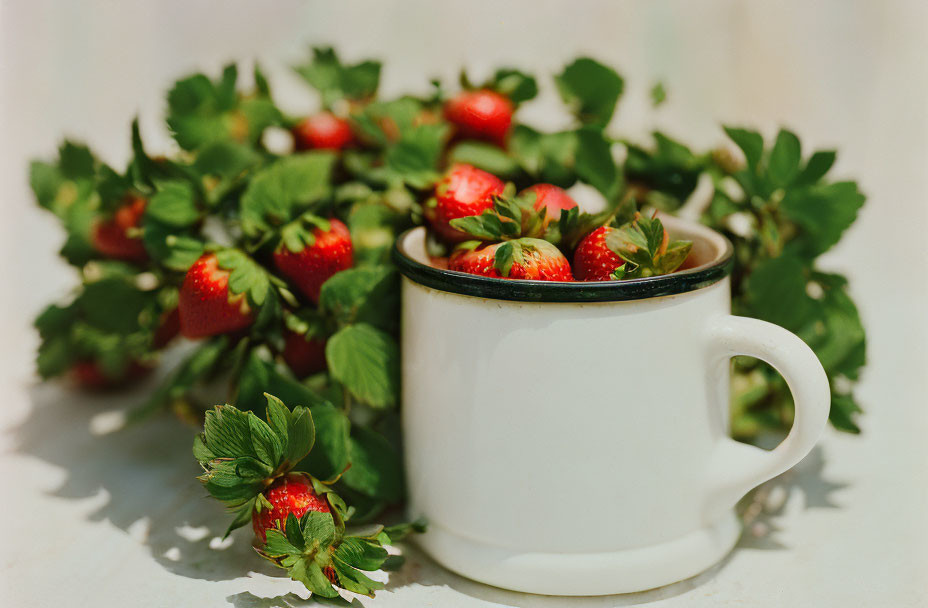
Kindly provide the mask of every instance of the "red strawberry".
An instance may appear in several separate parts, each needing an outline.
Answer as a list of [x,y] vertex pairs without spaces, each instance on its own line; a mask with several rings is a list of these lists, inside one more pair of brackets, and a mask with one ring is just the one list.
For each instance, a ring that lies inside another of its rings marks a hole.
[[562,210],[566,210],[577,207],[577,204],[564,189],[554,185],[545,183],[540,183],[532,186],[523,191],[521,194],[535,193],[536,199],[533,207],[537,211],[546,210],[545,220],[543,224],[543,231],[553,221],[557,221],[560,217]]
[[254,316],[244,293],[234,294],[229,292],[228,284],[230,272],[219,268],[217,256],[213,253],[205,253],[189,269],[180,290],[178,306],[181,332],[185,337],[193,339],[231,332],[246,328],[254,322]]
[[294,253],[282,242],[273,253],[274,264],[280,272],[294,283],[299,290],[315,303],[318,302],[320,288],[326,280],[337,272],[351,267],[353,253],[350,233],[346,225],[336,219],[330,219],[328,231],[316,226],[311,231],[313,243]]
[[143,365],[135,361],[130,362],[120,377],[113,378],[105,374],[97,362],[90,360],[84,360],[74,363],[71,367],[71,374],[78,385],[82,388],[93,391],[97,391],[117,388],[137,379],[141,378],[151,371],[151,367]]
[[276,529],[285,530],[287,517],[291,513],[298,518],[302,517],[307,511],[314,511],[326,513],[330,512],[330,507],[326,498],[316,494],[308,477],[298,473],[292,473],[275,480],[263,493],[265,498],[269,501],[273,508],[269,509],[264,508],[259,511],[254,511],[252,515],[252,522],[255,535],[263,545],[266,541],[266,534],[268,529]]
[[328,112],[321,112],[304,119],[293,128],[294,144],[297,150],[323,149],[340,150],[348,146],[353,142],[354,138],[350,123],[346,120]]
[[426,208],[425,214],[433,229],[438,235],[450,242],[460,242],[474,238],[448,225],[451,220],[463,217],[478,215],[493,205],[493,197],[501,194],[505,186],[504,182],[495,176],[467,164],[455,164],[437,184],[435,190],[435,208]]
[[179,309],[176,307],[161,315],[159,325],[155,331],[153,338],[153,346],[158,349],[164,347],[176,337],[180,332],[180,320]]
[[326,340],[310,337],[288,331],[285,337],[285,344],[282,354],[286,363],[298,378],[303,378],[312,374],[325,370],[327,366],[325,354]]
[[[452,253],[449,263],[449,270],[490,277],[548,281],[574,281],[568,260],[557,247],[547,241],[533,238],[523,238],[515,240],[480,246],[472,249],[464,247]],[[511,267],[501,272],[497,265],[499,255],[506,253],[505,247],[511,247]]]
[[574,253],[574,275],[577,280],[584,281],[604,281],[613,280],[613,272],[625,263],[623,259],[606,246],[605,240],[607,235],[615,229],[607,226],[602,226],[589,234],[580,241]]
[[103,255],[110,258],[135,262],[143,262],[147,260],[148,256],[141,238],[128,236],[127,231],[134,228],[139,228],[147,203],[145,199],[137,197],[133,197],[117,209],[113,217],[109,219],[95,223],[92,229],[91,239],[94,248]]
[[463,91],[444,105],[444,117],[456,126],[459,137],[487,140],[504,147],[512,121],[514,106],[508,98],[496,92],[484,89],[485,90]]

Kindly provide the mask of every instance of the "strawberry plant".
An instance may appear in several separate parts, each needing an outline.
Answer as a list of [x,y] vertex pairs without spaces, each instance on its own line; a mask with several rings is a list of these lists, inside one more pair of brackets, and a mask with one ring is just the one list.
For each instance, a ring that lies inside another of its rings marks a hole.
[[[252,89],[242,90],[234,64],[214,78],[200,73],[178,81],[167,95],[167,123],[181,152],[170,157],[150,155],[135,123],[130,132],[132,158],[122,172],[107,165],[81,144],[65,141],[53,162],[33,161],[29,177],[38,204],[59,218],[67,236],[60,254],[77,269],[81,284],[68,301],[50,306],[34,322],[41,336],[37,370],[43,378],[67,377],[86,389],[127,386],[153,366],[178,335],[195,342],[166,377],[131,413],[133,423],[172,410],[205,425],[193,448],[208,492],[232,510],[232,528],[253,523],[257,551],[320,596],[337,601],[338,589],[371,595],[380,585],[363,573],[396,564],[384,548],[421,525],[356,530],[404,500],[399,423],[398,276],[390,261],[392,243],[404,229],[425,223],[434,261],[453,270],[511,280],[624,280],[674,272],[686,259],[691,244],[672,240],[652,210],[686,214],[726,234],[735,245],[734,312],[771,321],[798,334],[815,350],[832,380],[832,423],[840,430],[858,432],[853,389],[865,359],[865,334],[844,278],[819,267],[817,258],[839,241],[865,199],[854,182],[829,180],[833,150],[803,155],[798,137],[783,129],[771,143],[747,128],[725,128],[730,144],[699,152],[658,131],[650,142],[631,142],[606,130],[625,88],[621,75],[590,58],[576,59],[553,80],[574,121],[571,127],[550,133],[519,122],[518,108],[539,92],[534,77],[506,67],[478,86],[462,76],[462,90],[448,94],[437,82],[429,97],[378,98],[381,65],[370,60],[348,65],[332,50],[320,48],[294,70],[320,94],[320,109],[310,116],[289,116],[277,107],[266,76],[256,67]],[[783,431],[792,421],[790,394],[779,374],[753,359],[734,362],[732,428],[736,436],[750,440],[765,430]],[[571,188],[580,183],[602,198],[602,212],[583,213]],[[290,149],[267,145],[270,128],[292,135]],[[227,387],[227,391],[203,402],[203,388]],[[709,195],[699,200],[699,182],[708,184]]]

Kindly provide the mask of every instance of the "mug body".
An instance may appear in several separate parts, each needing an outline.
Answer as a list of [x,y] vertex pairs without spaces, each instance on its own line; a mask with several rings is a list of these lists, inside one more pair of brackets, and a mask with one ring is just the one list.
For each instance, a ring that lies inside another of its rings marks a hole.
[[420,542],[437,561],[473,579],[516,590],[563,595],[605,594],[642,590],[689,577],[719,560],[733,545],[740,530],[730,509],[707,517],[707,474],[714,448],[727,429],[728,402],[719,398],[719,385],[727,386],[727,369],[708,369],[706,320],[729,314],[730,302],[726,240],[707,229],[692,254],[717,263],[650,281],[563,285],[570,292],[532,291],[529,282],[492,280],[465,293],[468,280],[446,271],[423,277],[424,268],[407,266],[409,259],[427,267],[422,228],[406,233],[397,244],[403,287],[402,345],[403,421],[411,516],[425,516],[430,527]]

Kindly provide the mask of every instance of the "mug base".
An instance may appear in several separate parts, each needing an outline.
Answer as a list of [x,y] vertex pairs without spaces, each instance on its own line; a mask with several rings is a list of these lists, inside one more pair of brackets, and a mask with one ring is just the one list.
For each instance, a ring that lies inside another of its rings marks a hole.
[[530,553],[514,551],[485,544],[459,536],[440,526],[430,522],[427,532],[417,538],[417,543],[440,564],[467,578],[504,589],[536,594],[567,596],[599,596],[644,591],[687,579],[709,568],[730,552],[740,536],[741,524],[733,512],[729,512],[714,524],[662,544],[612,552],[582,553]]

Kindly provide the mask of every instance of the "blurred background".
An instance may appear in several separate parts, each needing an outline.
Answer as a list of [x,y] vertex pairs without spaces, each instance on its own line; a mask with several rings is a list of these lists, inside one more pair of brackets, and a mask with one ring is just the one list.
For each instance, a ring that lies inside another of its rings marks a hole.
[[[63,296],[76,279],[56,254],[63,238],[54,218],[35,207],[27,182],[28,159],[53,156],[63,135],[87,142],[105,161],[121,167],[129,156],[128,124],[136,114],[151,152],[174,150],[163,125],[164,93],[176,79],[196,69],[216,74],[227,60],[261,61],[269,73],[277,100],[284,109],[307,114],[317,102],[286,66],[304,57],[309,44],[333,44],[348,62],[372,56],[383,59],[382,94],[427,90],[430,77],[453,84],[462,65],[479,81],[498,65],[513,64],[536,74],[543,86],[540,99],[521,110],[522,121],[551,130],[563,114],[549,77],[578,55],[588,54],[617,68],[626,78],[626,89],[611,130],[639,139],[657,127],[701,149],[724,141],[720,124],[754,125],[770,136],[782,125],[798,132],[806,149],[835,146],[839,151],[835,175],[857,179],[869,199],[855,224],[820,266],[847,274],[869,334],[869,364],[858,395],[865,409],[860,437],[828,435],[824,444],[826,476],[844,484],[836,500],[842,512],[810,513],[788,524],[788,542],[803,550],[727,568],[731,572],[764,572],[764,589],[787,605],[827,605],[799,601],[810,593],[866,604],[861,592],[881,598],[879,605],[913,605],[922,598],[915,586],[927,570],[928,452],[924,439],[928,430],[928,248],[928,3],[917,0],[825,0],[806,2],[541,0],[452,2],[361,0],[334,2],[283,0],[264,2],[184,0],[4,0],[0,6],[0,272],[4,282],[0,295],[0,379],[7,388],[0,426],[11,430],[28,416],[35,338],[29,323],[45,302]],[[55,474],[15,454],[4,458],[0,473],[18,479],[37,514],[50,507],[41,490],[55,484],[34,477]],[[647,93],[658,80],[668,89],[667,102],[654,109]],[[5,435],[4,451],[11,452],[14,441]],[[129,562],[146,558],[127,549]],[[80,521],[80,515],[63,511],[59,516]],[[897,558],[885,555],[890,538]]]

